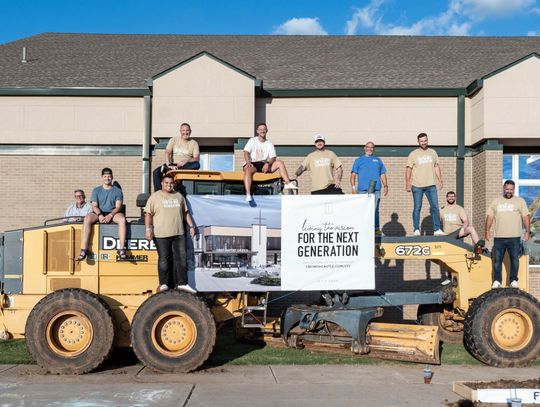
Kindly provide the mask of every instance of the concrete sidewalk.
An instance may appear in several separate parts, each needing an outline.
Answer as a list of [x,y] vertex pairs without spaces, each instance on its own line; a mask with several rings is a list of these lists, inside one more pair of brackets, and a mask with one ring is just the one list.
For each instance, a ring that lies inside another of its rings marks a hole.
[[230,366],[209,368],[190,374],[157,374],[139,365],[115,368],[81,376],[60,376],[43,374],[37,366],[19,365],[0,365],[0,407],[23,406],[73,406],[77,407],[108,406],[251,406],[315,406],[382,406],[443,406],[460,399],[452,390],[452,382],[457,381],[489,381],[501,379],[525,380],[540,377],[539,367],[512,369],[500,369],[482,366],[433,366],[434,377],[430,386],[423,383],[423,365],[404,365],[384,364],[380,365],[336,365],[292,366],[288,365],[256,366]]

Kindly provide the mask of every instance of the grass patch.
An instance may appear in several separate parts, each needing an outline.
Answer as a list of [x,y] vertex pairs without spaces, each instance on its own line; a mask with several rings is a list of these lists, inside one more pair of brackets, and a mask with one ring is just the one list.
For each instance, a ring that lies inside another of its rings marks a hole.
[[26,348],[25,341],[22,339],[15,340],[5,341],[0,341],[0,364],[32,364],[34,363],[31,357]]
[[[282,365],[349,364],[354,365],[408,363],[377,359],[358,355],[349,355],[304,349],[303,350],[277,347],[261,344],[241,343],[236,341],[231,327],[227,326],[219,331],[215,350],[206,365],[212,366],[233,365]],[[34,364],[26,348],[24,340],[12,340],[10,341],[0,341],[0,364]],[[443,344],[441,352],[441,365],[483,365],[468,353],[462,345],[456,344]],[[129,364],[138,363],[130,350],[116,350],[108,364],[120,365],[129,360]],[[533,364],[533,366],[540,366],[540,357]],[[133,357],[127,357],[127,352]]]

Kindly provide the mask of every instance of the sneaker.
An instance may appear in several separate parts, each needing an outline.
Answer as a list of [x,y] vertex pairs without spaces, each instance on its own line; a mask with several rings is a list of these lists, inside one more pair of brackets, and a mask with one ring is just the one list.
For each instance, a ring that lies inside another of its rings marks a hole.
[[165,285],[161,285],[159,288],[159,290],[160,292],[168,290],[169,288],[168,286],[164,284]]
[[445,232],[444,232],[440,229],[439,229],[434,232],[434,236],[444,236],[446,235]]
[[510,283],[510,287],[515,288],[519,288],[519,285],[517,280],[514,280]]
[[299,188],[291,182],[290,182],[286,184],[285,184],[283,188],[284,190],[288,189],[292,190],[296,190]]
[[249,202],[248,203],[252,201],[253,199],[254,198],[250,195],[246,195],[245,200],[245,202]]
[[494,289],[500,288],[501,287],[501,283],[499,281],[495,280],[493,283],[491,288]]
[[185,285],[178,285],[177,288],[178,290],[185,291],[196,295],[197,291],[188,285],[187,284]]
[[416,236],[420,236],[421,234],[420,235],[420,231],[419,229],[415,229],[413,235]]
[[441,282],[441,285],[445,286],[451,283],[451,280],[447,278],[446,280],[445,278],[445,280]]

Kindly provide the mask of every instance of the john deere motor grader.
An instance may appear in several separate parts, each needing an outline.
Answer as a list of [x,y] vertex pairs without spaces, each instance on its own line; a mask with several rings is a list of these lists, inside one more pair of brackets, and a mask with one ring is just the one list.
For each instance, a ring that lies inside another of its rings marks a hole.
[[[356,293],[324,293],[325,305],[310,306],[305,304],[285,307],[280,318],[271,320],[267,314],[268,294],[241,292],[207,292],[194,295],[174,290],[158,292],[157,255],[153,243],[144,238],[145,227],[140,217],[128,223],[128,260],[122,261],[116,257],[117,230],[115,225],[95,225],[88,259],[82,262],[75,261],[80,245],[82,224],[54,220],[37,227],[8,231],[0,234],[0,335],[3,339],[24,337],[29,351],[39,365],[51,372],[66,374],[82,374],[95,369],[106,359],[114,347],[132,346],[138,358],[154,370],[166,372],[184,372],[194,370],[207,360],[215,345],[216,329],[222,322],[235,318],[239,321],[239,333],[253,329],[280,335],[287,346],[300,347],[309,342],[350,346],[351,351],[358,354],[371,354],[387,358],[439,363],[439,339],[453,341],[461,338],[472,355],[488,365],[503,367],[528,365],[540,355],[540,303],[528,293],[528,256],[520,257],[519,288],[491,289],[491,259],[485,251],[445,237],[384,237],[376,239],[374,260],[430,260],[445,267],[450,273],[451,283],[433,292],[382,293],[375,291]],[[173,171],[175,179],[186,194],[243,195],[242,174],[195,171]],[[419,304],[420,320],[426,325],[375,323],[372,319],[382,316],[385,307],[401,306],[407,304]],[[281,180],[273,175],[255,174],[253,194],[274,195],[282,192]],[[144,196],[138,204],[144,206]]]

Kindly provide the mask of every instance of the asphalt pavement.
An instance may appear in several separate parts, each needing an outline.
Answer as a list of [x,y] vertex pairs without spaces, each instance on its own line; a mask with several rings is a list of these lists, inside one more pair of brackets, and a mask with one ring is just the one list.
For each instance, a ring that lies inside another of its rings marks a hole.
[[309,365],[300,366],[282,365],[212,367],[188,374],[157,374],[139,364],[126,367],[109,367],[99,372],[78,376],[63,376],[44,374],[37,366],[25,365],[0,365],[0,407],[25,406],[90,407],[157,406],[161,407],[176,406],[233,406],[237,407],[292,406],[352,406],[356,407],[369,406],[445,406],[460,399],[452,390],[453,381],[490,381],[502,379],[526,380],[540,377],[539,367],[510,369],[501,369],[483,366],[433,366],[433,378],[431,384],[423,384],[423,365],[383,364],[377,365]]

